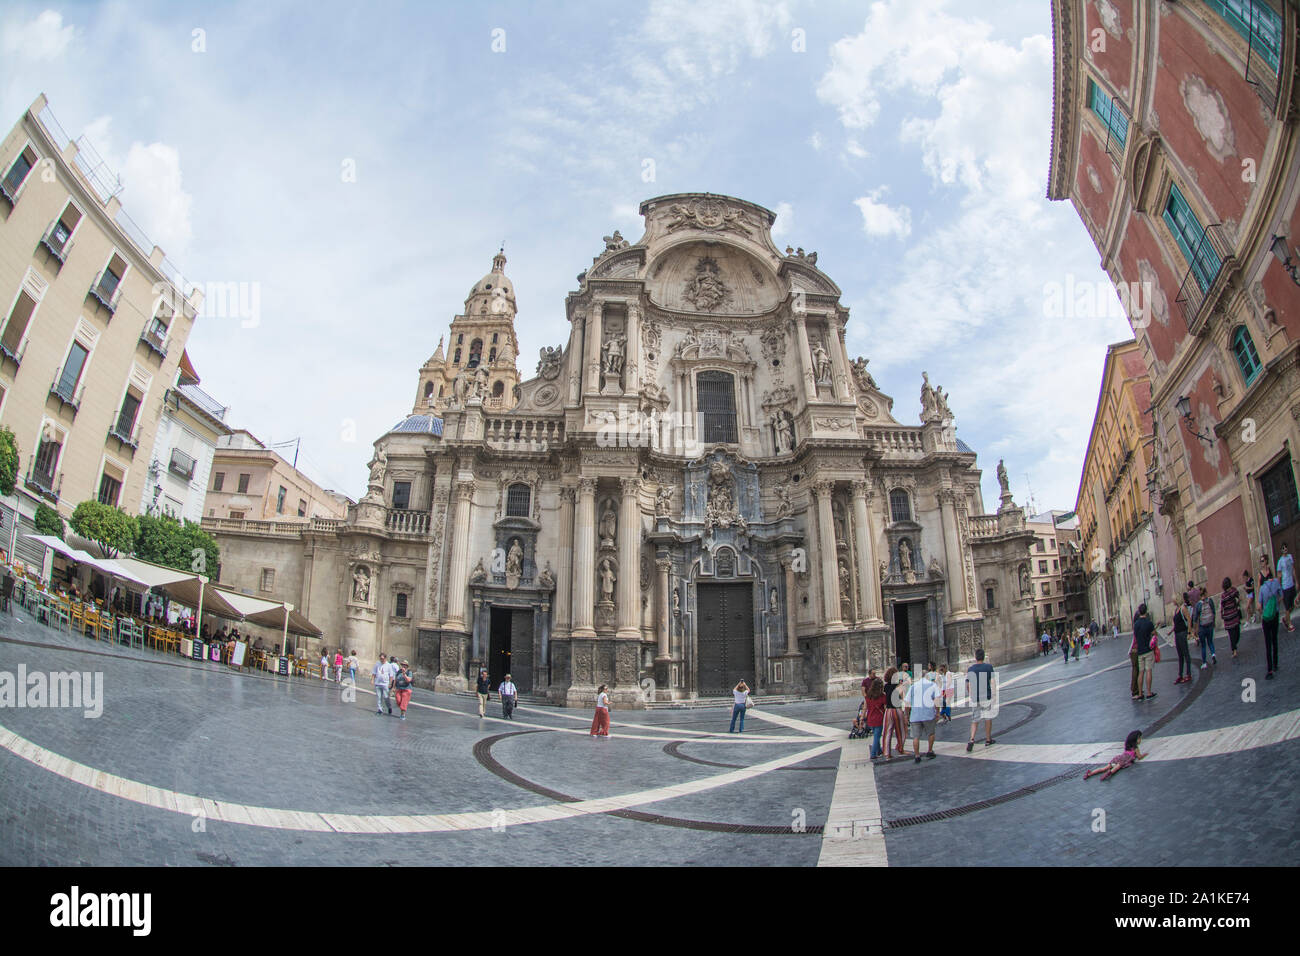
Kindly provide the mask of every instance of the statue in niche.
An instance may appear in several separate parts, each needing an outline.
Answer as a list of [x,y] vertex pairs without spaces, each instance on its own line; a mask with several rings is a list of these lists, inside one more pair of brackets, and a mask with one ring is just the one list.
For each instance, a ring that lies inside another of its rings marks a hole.
[[680,590],[675,588],[674,587],[672,594],[672,612],[674,616],[679,616],[681,611],[680,602]]
[[656,517],[669,517],[671,510],[671,502],[674,486],[666,485],[661,485],[656,494]]
[[537,583],[540,588],[544,590],[554,590],[556,583],[548,560],[544,569],[539,574],[537,578]]
[[839,501],[834,501],[832,506],[835,536],[837,542],[847,542],[846,527],[846,522],[843,507]]
[[943,569],[935,557],[932,557],[928,570],[928,574],[932,577],[937,577],[942,578],[944,575]]
[[793,508],[790,491],[790,487],[788,481],[776,486],[775,491],[778,500],[777,515],[778,519],[792,514]]
[[613,334],[605,343],[603,351],[603,370],[606,375],[616,377],[621,376],[623,370],[625,354],[625,338],[618,334]]
[[813,351],[814,374],[817,384],[830,384],[832,374],[830,357],[822,343],[818,341],[814,346]]
[[773,414],[772,419],[775,435],[775,452],[790,452],[794,450],[794,433],[793,424],[789,413],[783,410],[778,410]]
[[523,552],[517,538],[513,540],[508,552],[506,562],[506,570],[507,576],[519,577],[522,573],[522,564]]
[[357,567],[353,574],[354,587],[353,592],[353,599],[360,604],[369,604],[370,583],[370,575],[367,568],[363,565]]
[[617,527],[617,518],[612,501],[607,500],[599,524],[600,547],[614,547]]
[[882,559],[878,561],[879,580],[883,581],[887,579],[889,575],[889,564],[887,560]]
[[481,556],[471,573],[469,579],[471,584],[480,584],[486,581],[487,577],[487,573],[484,564],[483,560]]
[[1029,571],[1025,565],[1021,565],[1019,570],[1020,586],[1020,593],[1022,597],[1028,596],[1031,591],[1031,585]]
[[601,586],[602,602],[612,604],[614,600],[614,594],[617,577],[609,557],[602,561],[599,571]]
[[776,587],[771,587],[769,594],[769,609],[775,611],[778,606],[778,591]]
[[900,570],[905,574],[909,573],[913,570],[912,566],[911,555],[912,551],[907,539],[903,538],[899,543],[898,548]]
[[731,295],[731,291],[721,279],[719,266],[712,257],[704,256],[697,262],[694,276],[688,279],[683,295],[684,299],[698,309],[711,312],[723,306]]

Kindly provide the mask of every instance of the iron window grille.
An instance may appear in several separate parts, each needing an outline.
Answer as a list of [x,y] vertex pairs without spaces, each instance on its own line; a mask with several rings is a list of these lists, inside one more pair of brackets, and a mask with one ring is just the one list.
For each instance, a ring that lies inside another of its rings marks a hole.
[[736,411],[733,378],[728,372],[705,371],[697,375],[697,386],[700,412],[703,419],[703,438],[706,443],[737,443]]
[[512,517],[528,517],[531,504],[531,489],[527,484],[517,483],[510,486],[507,492],[506,507],[506,515]]

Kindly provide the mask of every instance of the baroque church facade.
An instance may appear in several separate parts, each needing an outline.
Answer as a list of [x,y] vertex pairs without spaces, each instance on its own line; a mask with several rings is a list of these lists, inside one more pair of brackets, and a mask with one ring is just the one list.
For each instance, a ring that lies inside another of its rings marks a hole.
[[326,632],[325,645],[409,657],[419,682],[443,691],[466,690],[480,666],[556,703],[587,707],[600,683],[623,705],[725,695],[742,678],[761,695],[854,696],[868,668],[931,660],[963,669],[981,646],[1000,664],[1035,653],[1029,567],[1032,540],[999,466],[1002,497],[997,513],[985,514],[975,453],[958,440],[946,393],[923,377],[919,425],[901,423],[860,357],[851,359],[844,344],[848,314],[836,285],[802,249],[781,251],[770,236],[775,214],[748,201],[711,194],[678,194],[644,201],[645,233],[635,244],[613,233],[566,300],[568,340],[542,350],[533,378],[519,380],[514,289],[500,252],[420,372],[412,413],[376,441],[366,493],[344,519],[296,523],[204,521],[222,545],[222,581],[255,590],[273,567],[274,596],[291,601]]

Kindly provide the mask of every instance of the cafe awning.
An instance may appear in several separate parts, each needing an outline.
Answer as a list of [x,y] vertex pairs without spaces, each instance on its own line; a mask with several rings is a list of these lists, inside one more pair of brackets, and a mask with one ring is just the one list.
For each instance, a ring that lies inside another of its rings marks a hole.
[[143,580],[114,560],[98,558],[86,552],[73,548],[55,536],[28,534],[28,538],[39,542],[68,558],[79,563],[88,565],[107,575],[135,583],[140,586],[148,586],[147,582]]

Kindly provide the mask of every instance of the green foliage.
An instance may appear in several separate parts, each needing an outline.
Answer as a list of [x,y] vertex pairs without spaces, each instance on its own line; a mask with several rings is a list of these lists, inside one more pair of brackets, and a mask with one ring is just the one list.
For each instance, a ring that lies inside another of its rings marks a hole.
[[19,471],[19,454],[16,438],[11,430],[6,426],[0,428],[0,496],[8,496],[14,493],[17,478]]
[[88,499],[78,504],[74,510],[69,523],[77,534],[99,545],[106,557],[113,558],[119,553],[129,553],[133,550],[139,531],[137,520],[121,509]]
[[219,557],[219,549],[215,540],[197,524],[188,520],[183,522],[169,515],[141,515],[138,519],[139,533],[135,554],[137,558],[179,570],[215,576]]
[[63,520],[57,510],[43,503],[39,503],[34,516],[34,522],[37,533],[44,535],[51,535],[63,540],[65,532],[65,528]]

